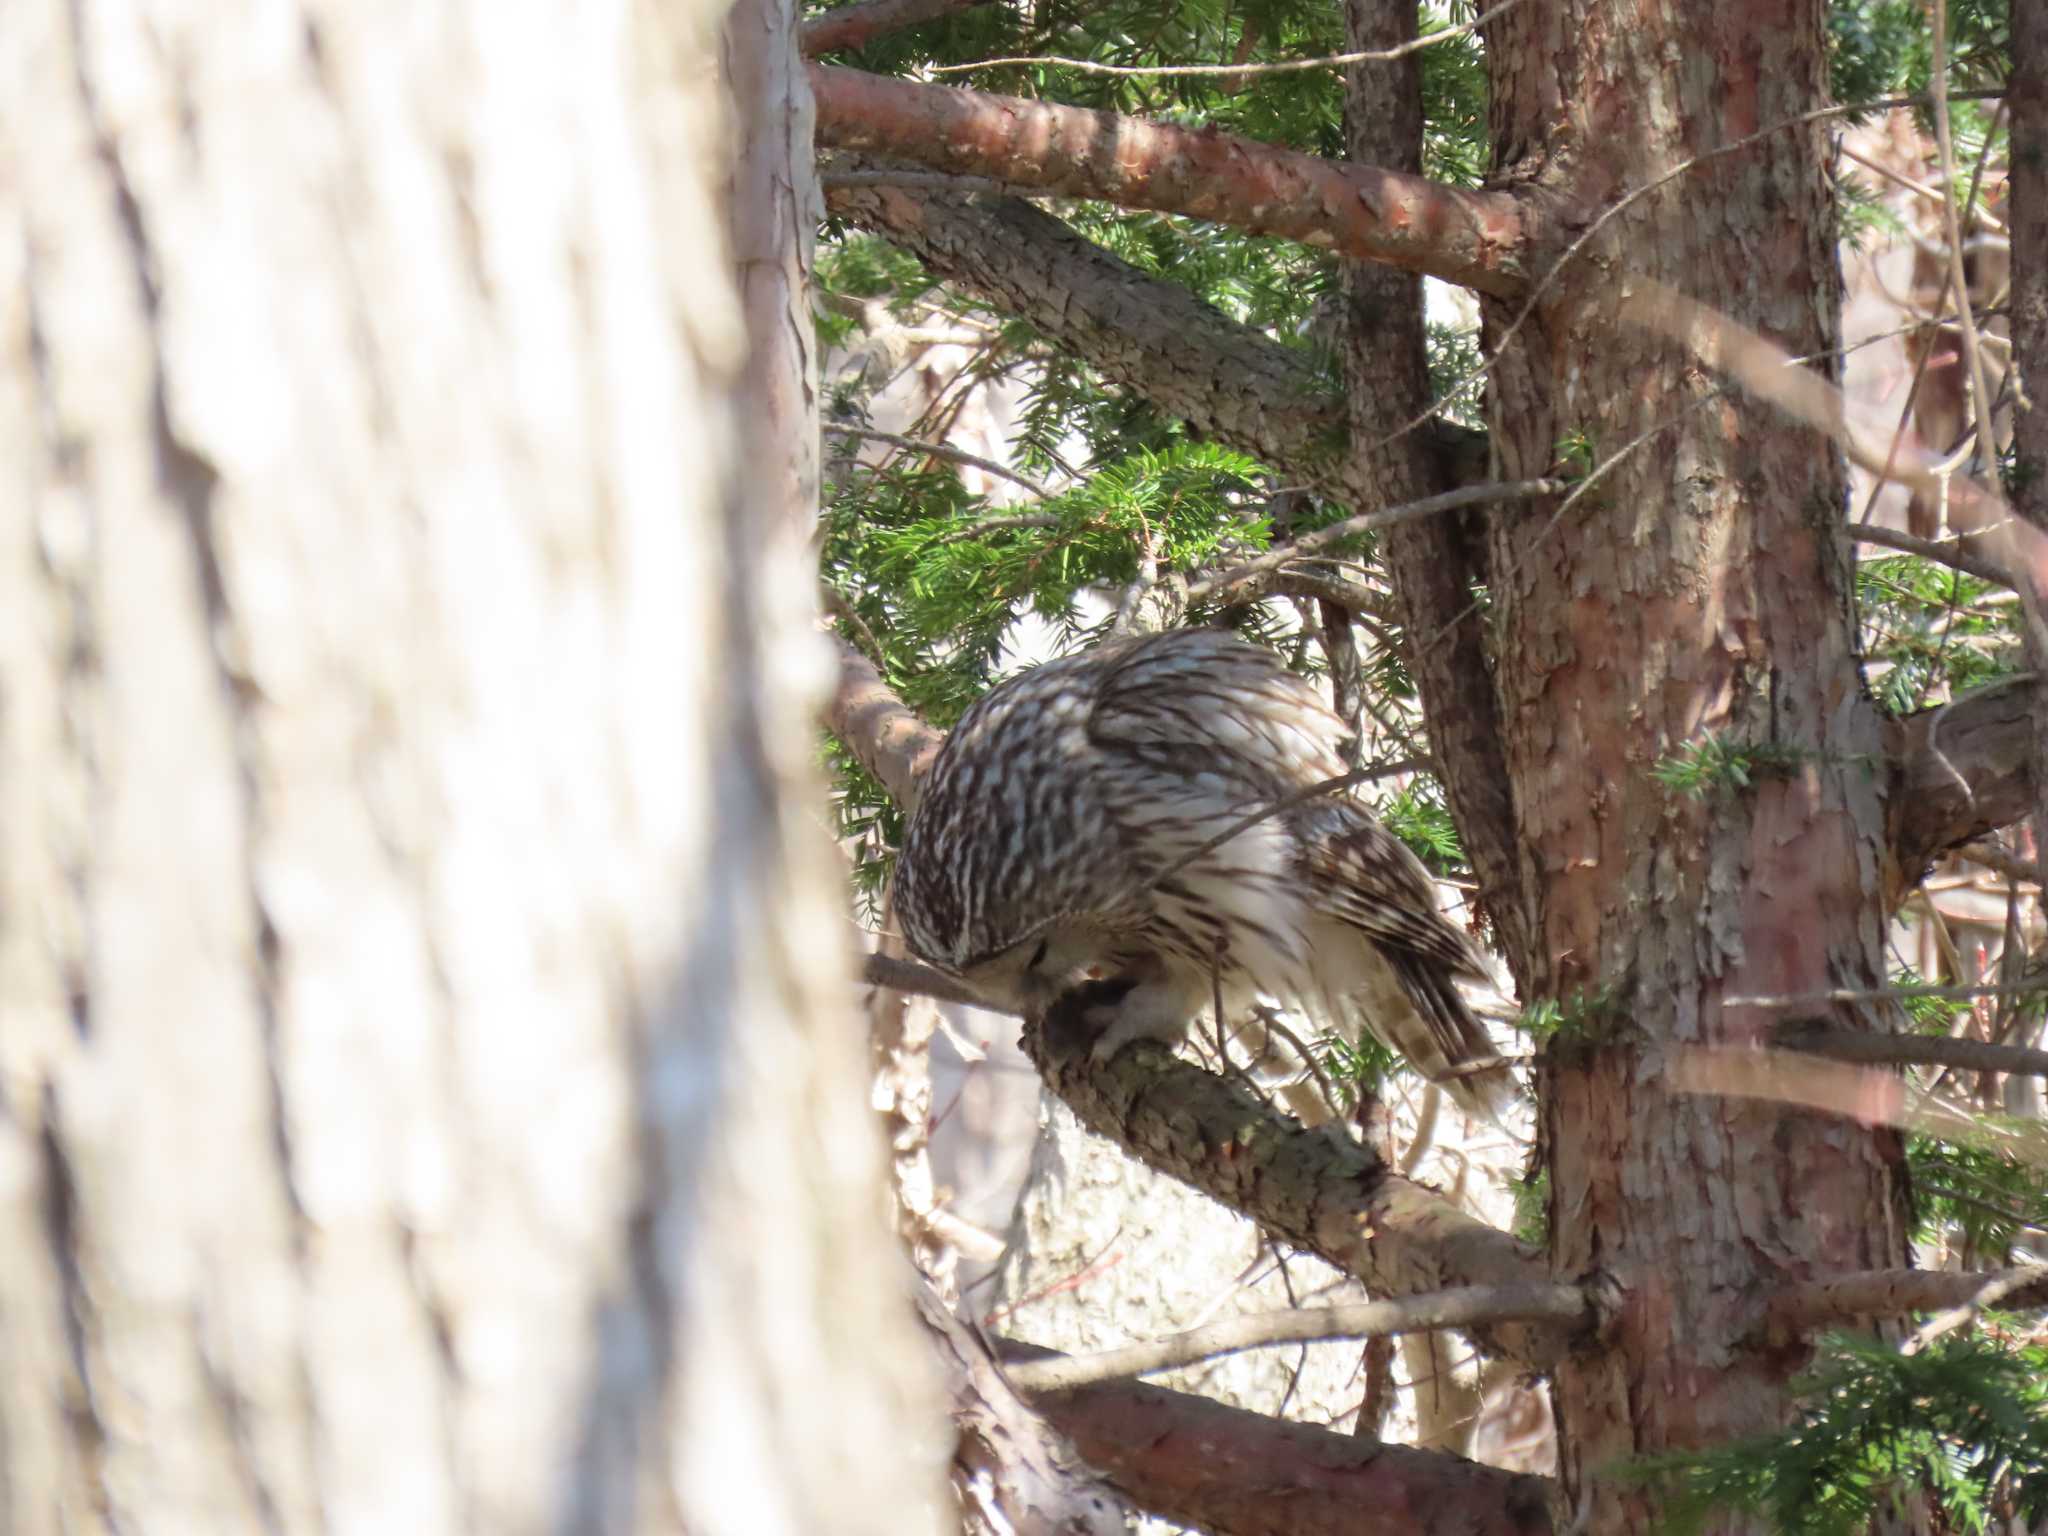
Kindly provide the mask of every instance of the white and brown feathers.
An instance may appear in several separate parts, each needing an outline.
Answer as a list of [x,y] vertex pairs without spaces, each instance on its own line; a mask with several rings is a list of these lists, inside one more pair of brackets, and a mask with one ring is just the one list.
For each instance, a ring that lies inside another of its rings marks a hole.
[[1473,1109],[1496,1115],[1515,1093],[1508,1070],[1493,1063],[1494,1045],[1455,989],[1453,976],[1486,974],[1471,940],[1441,916],[1424,866],[1347,791],[1311,796],[1190,860],[1187,856],[1247,817],[1346,771],[1336,748],[1343,726],[1311,687],[1265,651],[1218,632],[1191,630],[1108,642],[1085,654],[1040,666],[993,689],[958,722],[933,766],[905,838],[894,906],[912,950],[1003,1006],[1033,1012],[1090,974],[1135,983],[1117,1007],[1102,1049],[1145,1034],[1176,1041],[1220,990],[1234,1019],[1261,993],[1285,1000],[1353,1039],[1363,1025]]

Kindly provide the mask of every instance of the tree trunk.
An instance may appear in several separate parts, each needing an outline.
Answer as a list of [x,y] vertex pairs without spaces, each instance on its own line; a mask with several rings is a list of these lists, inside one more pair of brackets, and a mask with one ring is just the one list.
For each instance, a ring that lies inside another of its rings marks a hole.
[[[1630,1295],[1610,1351],[1567,1356],[1555,1375],[1565,1495],[1593,1532],[1650,1529],[1651,1498],[1598,1473],[1634,1454],[1713,1444],[1784,1419],[1790,1360],[1752,1338],[1754,1297],[1789,1280],[1906,1263],[1896,1139],[1848,1121],[1667,1089],[1668,1064],[1686,1046],[1754,1046],[1783,1014],[1734,999],[1881,985],[1885,848],[1878,718],[1862,695],[1839,526],[1845,487],[1833,446],[1701,374],[1690,354],[1627,324],[1620,301],[1652,278],[1832,369],[1838,282],[1820,124],[1801,124],[1699,165],[1614,217],[1529,305],[1489,303],[1489,341],[1506,352],[1496,380],[1496,442],[1508,477],[1543,473],[1567,438],[1589,442],[1595,461],[1655,432],[1555,525],[1542,510],[1496,516],[1490,612],[1522,890],[1526,995],[1559,1000],[1568,1022],[1550,1049],[1544,1109],[1551,1160],[1553,1261],[1560,1275],[1614,1274]],[[1499,163],[1538,184],[1569,184],[1568,229],[1693,156],[1810,110],[1824,99],[1823,7],[1653,6],[1617,28],[1599,7],[1568,3],[1509,11],[1489,32]],[[1770,755],[1750,788],[1685,797],[1650,776],[1674,752],[1711,736]]]
[[[7,180],[0,450],[13,475],[0,520],[0,1517],[7,1531],[930,1530],[944,1451],[880,1201],[880,1151],[860,1090],[861,1044],[840,978],[846,949],[803,722],[826,665],[800,620],[810,581],[786,528],[793,480],[752,496],[736,422],[775,408],[740,395],[747,332],[730,278],[717,5],[256,9],[231,17],[183,0],[130,9],[26,0],[0,19],[0,175]],[[790,47],[791,15],[753,4],[732,61]],[[802,78],[747,105],[800,118]],[[749,387],[802,403],[801,372]],[[783,157],[801,211],[809,167]]]

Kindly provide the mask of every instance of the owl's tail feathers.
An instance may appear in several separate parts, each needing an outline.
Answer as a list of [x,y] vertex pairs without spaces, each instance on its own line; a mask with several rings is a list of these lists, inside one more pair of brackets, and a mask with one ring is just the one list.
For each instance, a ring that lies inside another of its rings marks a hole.
[[1422,1076],[1446,1090],[1468,1115],[1502,1126],[1521,1094],[1512,1071],[1483,1024],[1471,1011],[1444,966],[1432,957],[1383,951],[1414,1013],[1403,1020],[1364,1016],[1364,1021],[1391,1046],[1401,1052]]

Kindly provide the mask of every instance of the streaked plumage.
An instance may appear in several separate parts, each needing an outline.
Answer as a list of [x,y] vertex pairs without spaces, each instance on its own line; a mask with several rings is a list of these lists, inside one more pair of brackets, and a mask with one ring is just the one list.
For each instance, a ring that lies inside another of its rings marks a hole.
[[1033,1012],[1089,974],[1136,981],[1117,1009],[1102,1050],[1145,1035],[1176,1041],[1211,1005],[1217,981],[1234,1020],[1263,992],[1354,1038],[1362,1024],[1473,1109],[1496,1115],[1515,1093],[1505,1067],[1458,1073],[1495,1052],[1451,978],[1486,973],[1472,941],[1439,914],[1427,871],[1348,791],[1320,794],[1257,823],[1180,868],[1181,860],[1238,821],[1346,770],[1336,747],[1343,727],[1312,687],[1268,652],[1216,631],[1189,630],[1108,642],[1085,654],[1042,665],[993,689],[958,722],[931,770],[902,848],[894,906],[912,950],[1003,1006]]

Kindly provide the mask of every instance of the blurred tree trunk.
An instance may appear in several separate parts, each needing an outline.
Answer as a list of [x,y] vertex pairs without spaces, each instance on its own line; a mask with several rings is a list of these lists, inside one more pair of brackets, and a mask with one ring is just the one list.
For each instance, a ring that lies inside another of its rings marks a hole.
[[861,1088],[862,1043],[840,982],[848,943],[816,804],[807,718],[826,677],[792,525],[804,478],[752,475],[739,423],[809,409],[801,355],[750,353],[729,253],[783,238],[779,324],[791,327],[809,159],[783,157],[793,223],[763,225],[747,179],[773,163],[777,121],[805,141],[801,75],[767,87],[793,18],[754,0],[731,34],[749,161],[732,187],[715,3],[266,7],[23,2],[0,15],[0,461],[0,1244],[0,1525],[10,1532],[885,1531],[933,1529],[944,1443],[883,1213],[880,1149]]

